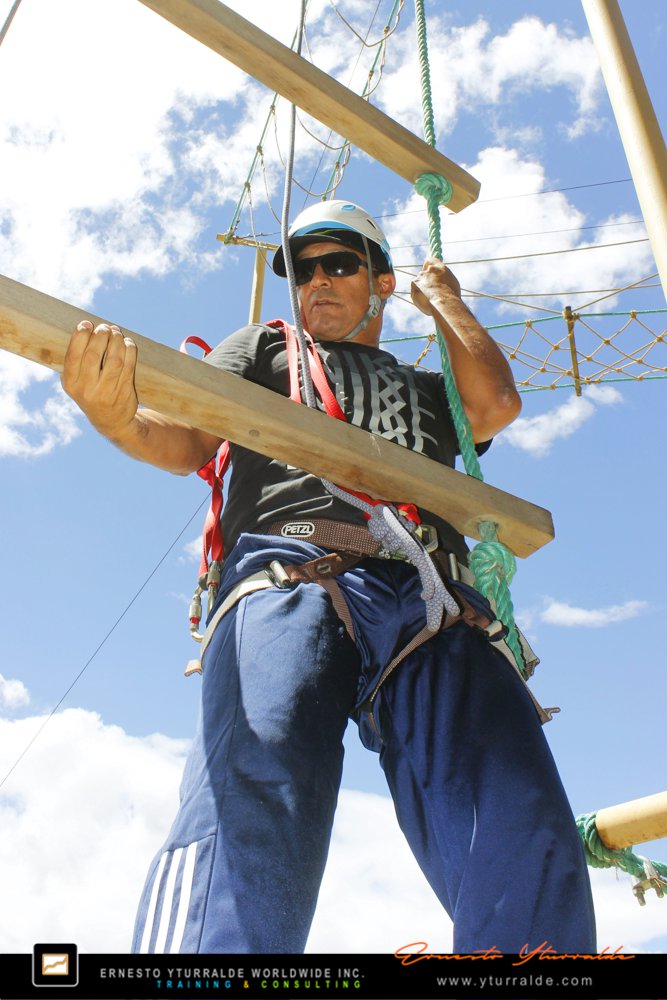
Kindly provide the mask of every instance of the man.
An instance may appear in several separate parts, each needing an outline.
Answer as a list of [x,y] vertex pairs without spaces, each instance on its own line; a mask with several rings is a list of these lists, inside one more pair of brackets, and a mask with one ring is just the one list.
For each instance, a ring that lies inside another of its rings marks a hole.
[[[166,843],[151,867],[140,905],[133,948],[141,952],[300,952],[305,945],[324,868],[342,768],[342,738],[349,716],[357,719],[363,744],[379,753],[403,831],[426,877],[454,922],[454,950],[465,953],[490,948],[512,953],[547,941],[556,951],[595,951],[593,915],[588,878],[573,818],[526,686],[498,648],[491,608],[469,585],[464,540],[450,525],[424,510],[412,535],[438,541],[433,556],[456,603],[439,630],[425,628],[424,584],[415,566],[404,558],[390,558],[369,532],[362,512],[303,471],[232,445],[233,472],[223,524],[227,553],[220,588],[205,640],[201,718],[183,778],[180,809]],[[311,365],[302,358],[301,382],[309,367],[319,379],[319,406],[452,467],[458,447],[440,376],[401,364],[379,348],[383,307],[396,287],[388,245],[378,226],[360,207],[341,201],[313,205],[292,224],[289,241],[303,324],[317,345]],[[221,443],[215,436],[138,407],[132,382],[137,348],[115,327],[81,324],[71,340],[62,383],[99,431],[132,456],[181,475],[196,470],[214,455]],[[418,307],[435,318],[445,338],[457,386],[479,450],[518,414],[520,405],[509,367],[497,346],[462,303],[458,283],[443,264],[428,259],[412,293]],[[284,329],[253,325],[228,337],[207,357],[209,362],[286,395],[294,394]],[[276,273],[287,273],[282,248],[273,260]]]

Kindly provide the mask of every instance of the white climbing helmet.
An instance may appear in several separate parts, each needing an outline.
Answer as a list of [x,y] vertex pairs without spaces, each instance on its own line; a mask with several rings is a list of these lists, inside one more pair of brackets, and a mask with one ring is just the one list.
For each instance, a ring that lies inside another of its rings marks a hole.
[[[289,245],[293,254],[306,245],[316,242],[333,242],[352,247],[363,253],[368,249],[374,269],[382,273],[393,271],[389,244],[381,228],[363,208],[353,203],[341,200],[332,200],[311,205],[297,216],[290,226],[288,233]],[[279,247],[274,256],[272,266],[275,273],[282,277],[286,276],[283,248]]]

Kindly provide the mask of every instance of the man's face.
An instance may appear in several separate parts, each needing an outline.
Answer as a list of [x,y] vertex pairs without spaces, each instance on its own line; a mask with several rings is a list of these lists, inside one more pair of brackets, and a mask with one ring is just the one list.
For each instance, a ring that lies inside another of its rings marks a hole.
[[[343,340],[364,316],[369,304],[369,280],[367,268],[362,265],[356,274],[345,277],[333,277],[326,275],[320,264],[316,264],[311,281],[297,287],[302,319],[306,329],[315,339],[335,341]],[[323,255],[327,253],[344,251],[353,252],[362,261],[366,261],[365,255],[337,243],[323,242],[308,245],[298,252],[297,259],[302,260]],[[357,342],[377,346],[383,319],[381,314],[353,339]],[[393,275],[384,274],[373,276],[374,289],[384,299],[390,295],[395,285]]]

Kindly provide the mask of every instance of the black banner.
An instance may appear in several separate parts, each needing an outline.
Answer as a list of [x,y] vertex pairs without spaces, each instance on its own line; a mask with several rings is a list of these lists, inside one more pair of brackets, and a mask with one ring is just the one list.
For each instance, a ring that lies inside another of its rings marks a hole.
[[75,944],[36,944],[32,955],[0,954],[0,1000],[21,1000],[40,996],[44,1000],[116,1000],[152,998],[206,998],[218,1000],[306,1000],[310,998],[359,998],[365,1000],[476,998],[520,1000],[597,998],[601,1000],[652,1000],[665,996],[666,956],[658,954],[625,955],[621,949],[596,955],[560,955],[543,948],[517,955],[503,955],[494,951],[473,955],[421,953],[417,944],[393,955],[308,954],[300,955],[158,955],[78,954]]

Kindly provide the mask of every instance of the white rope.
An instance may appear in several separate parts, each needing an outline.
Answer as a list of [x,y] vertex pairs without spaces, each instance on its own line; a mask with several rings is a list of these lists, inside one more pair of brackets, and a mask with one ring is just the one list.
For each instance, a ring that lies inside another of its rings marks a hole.
[[20,5],[21,0],[15,0],[15,1],[5,21],[3,26],[0,30],[0,44],[2,44],[11,24],[12,21]]

